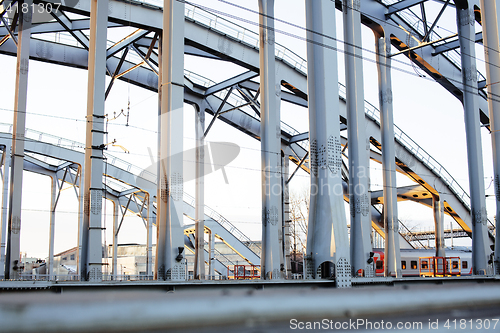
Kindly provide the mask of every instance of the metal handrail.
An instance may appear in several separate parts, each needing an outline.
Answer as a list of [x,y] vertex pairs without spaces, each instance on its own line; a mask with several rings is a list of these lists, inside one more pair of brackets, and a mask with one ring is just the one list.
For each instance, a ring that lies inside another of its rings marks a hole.
[[[470,196],[442,165],[429,154],[412,139],[402,130],[396,125],[394,123],[395,139],[403,146],[414,156],[436,174],[450,189],[466,208],[470,210],[470,206],[467,200],[468,198],[470,202]],[[380,127],[380,112],[377,108],[367,101],[365,101],[365,114]],[[282,121],[281,124],[281,129],[283,130],[291,136],[299,134],[300,133],[287,124]],[[346,87],[341,83],[339,83],[339,96],[346,99]],[[305,140],[298,143],[308,152],[309,147],[309,140]],[[198,76],[201,81],[203,77]],[[494,224],[490,221],[489,221],[492,225]]]
[[[436,160],[405,133],[394,123],[395,139],[403,146],[416,158],[425,165],[437,176],[442,180],[468,210],[471,210],[469,202],[470,200],[470,196],[442,165]],[[380,126],[380,113],[378,109],[368,102],[365,101],[365,112],[368,117]],[[488,219],[489,223],[494,226],[494,224]]]
[[[41,274],[21,273],[19,279],[19,280],[24,281],[53,281],[51,282],[60,281],[80,281],[80,275],[72,273],[70,274],[57,275],[55,274]],[[102,273],[102,281],[134,281],[153,280],[155,276],[151,275],[130,275],[126,274],[118,275],[108,274]]]
[[[249,245],[253,245],[260,249],[261,248],[257,243],[253,241],[236,227],[231,223],[224,217],[213,209],[206,205],[205,206],[204,214],[210,217],[216,221],[229,232],[253,252]],[[184,201],[190,205],[190,206],[194,207],[195,202],[195,198],[184,191]]]
[[[84,144],[78,142],[35,130],[30,129],[26,129],[25,135],[25,139],[36,141],[42,141],[56,146],[68,148],[74,150],[83,150],[85,146]],[[232,224],[224,217],[213,209],[205,205],[205,214],[209,216],[216,221],[244,244],[248,243],[247,248],[251,244],[253,244],[260,249],[260,247],[252,241],[242,232]],[[149,178],[151,181],[156,182],[156,175],[142,168],[136,166],[128,162],[118,158],[105,152],[107,163],[145,179]],[[0,132],[4,132],[12,134],[13,128],[13,124],[0,123]],[[192,206],[194,205],[194,197],[185,192],[184,193],[184,201]],[[107,180],[115,185],[116,183],[109,179]],[[7,130],[3,131],[2,128],[7,128]]]
[[[470,206],[466,200],[471,198],[469,195],[459,184],[444,167],[398,127],[395,125],[395,138],[400,143],[413,155],[420,161],[429,168],[439,177],[440,177],[462,203],[466,207],[470,210]],[[209,25],[211,29],[218,30],[217,27],[226,27],[219,31],[257,48],[258,48],[258,34],[217,16],[207,12],[200,8],[186,4],[186,15],[196,21],[197,18],[209,19]],[[286,54],[290,61],[285,61],[293,68],[306,75],[307,69],[307,61],[280,44],[276,43],[276,54],[283,54],[278,59],[284,60],[284,54]],[[365,100],[365,113],[380,126],[380,111],[370,103]],[[282,122],[282,130],[291,135],[300,134],[286,123]],[[413,27],[419,28],[417,21],[408,14],[404,12],[399,13],[409,21],[413,21]],[[346,98],[345,86],[339,82],[339,96]],[[305,140],[300,143],[307,151],[309,147],[303,143],[309,140]],[[239,35],[245,36],[246,40],[238,38]],[[437,39],[441,38],[437,33],[433,32]],[[479,75],[483,77],[481,73],[478,70]],[[230,25],[231,29],[225,28]],[[235,30],[237,33],[230,34]],[[418,18],[414,13],[414,16]]]
[[[25,140],[40,141],[60,147],[69,149],[71,150],[84,151],[85,147],[85,144],[72,140],[31,129],[26,129],[25,134]],[[156,180],[156,175],[150,172],[112,155],[104,151],[107,163],[116,167],[127,171],[137,176],[154,181]],[[0,123],[0,132],[3,132],[12,134],[14,125],[5,123]]]
[[[252,47],[258,48],[259,44],[259,39],[258,34],[242,27],[193,5],[185,4],[185,16],[200,24],[206,25],[212,29],[224,34],[228,35]],[[446,169],[423,149],[399,128],[395,124],[395,138],[399,142],[414,156],[441,178],[463,204],[470,210],[470,206],[464,199],[470,197],[467,193],[449,173]],[[280,44],[276,43],[276,57],[285,62],[290,66],[305,75],[307,71],[307,61],[292,51]],[[378,109],[365,100],[365,113],[380,126],[380,118]],[[133,168],[141,169],[138,175],[142,177],[147,171],[115,157],[110,156],[112,165],[124,163],[128,172]],[[399,13],[401,17],[409,21],[413,21],[413,26],[420,32],[424,32],[419,30],[420,24],[415,23],[422,21],[412,12],[407,13],[403,11]],[[292,136],[299,133],[291,127],[282,121],[282,129]],[[155,0],[138,1],[139,2],[156,5],[162,8],[163,1]],[[345,87],[339,83],[339,95],[345,98]],[[305,140],[299,143],[307,150],[309,148]],[[191,79],[195,76],[193,72],[186,71]],[[216,83],[205,78],[210,86]],[[222,221],[228,221],[210,208],[210,210],[219,215]],[[226,92],[225,91],[219,92],[219,97]],[[196,78],[203,78],[202,76],[196,75]],[[236,100],[244,100],[240,98],[235,97]],[[50,136],[49,134],[38,132],[39,133]],[[432,32],[438,37],[438,33]],[[409,13],[413,13],[414,18]],[[479,71],[477,72],[483,77]]]
[[[419,16],[414,13],[411,9],[406,9],[395,14],[400,17],[404,21],[411,27],[417,31],[421,36],[425,36],[426,33],[424,27],[425,23],[421,20]],[[442,55],[449,59],[457,68],[461,69],[461,60],[460,53],[456,50],[451,50]],[[430,40],[438,40],[442,38],[434,29],[430,35]],[[486,80],[483,74],[477,69],[478,81]],[[408,37],[411,38],[411,33]],[[410,47],[413,45],[407,45]]]
[[[214,249],[213,248],[214,252],[215,259],[224,264],[225,262],[226,264],[226,268],[229,265],[234,265],[234,264],[230,259],[225,256],[227,255],[225,255],[215,248]],[[217,258],[220,257],[224,258],[224,262]]]

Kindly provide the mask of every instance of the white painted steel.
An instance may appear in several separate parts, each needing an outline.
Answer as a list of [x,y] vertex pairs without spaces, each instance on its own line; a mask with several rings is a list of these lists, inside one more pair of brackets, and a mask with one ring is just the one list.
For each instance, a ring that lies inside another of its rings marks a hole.
[[472,258],[473,273],[477,275],[483,275],[487,274],[488,264],[488,243],[487,214],[486,210],[484,176],[480,125],[477,91],[477,75],[474,38],[475,34],[475,19],[473,7],[468,6],[468,1],[461,1],[461,5],[456,5],[457,23],[460,45],[462,76],[463,88],[462,86],[465,126],[467,145],[468,167],[470,193],[472,228],[472,248],[473,253]]
[[383,196],[384,204],[383,217],[385,229],[385,254],[384,259],[386,276],[402,277],[400,262],[401,262],[400,247],[398,234],[399,226],[397,200],[396,168],[395,161],[395,142],[393,112],[393,101],[391,71],[391,60],[389,57],[391,44],[390,39],[386,36],[382,37],[376,36],[378,80],[379,86],[380,120],[382,153],[383,185]]
[[444,204],[443,200],[439,197],[433,195],[433,211],[435,230],[435,247],[436,251],[435,256],[440,257],[445,257],[445,247],[446,249],[444,238]]
[[260,93],[261,127],[260,131],[261,147],[262,217],[262,242],[261,265],[261,279],[282,279],[284,274],[284,269],[281,265],[283,261],[283,254],[281,242],[282,235],[281,192],[281,136],[279,104],[277,98],[281,90],[280,84],[276,80],[275,51],[274,10],[274,0],[259,0],[259,20],[260,26],[259,30],[260,36],[259,48],[260,60]]
[[2,156],[3,162],[2,194],[2,206],[0,230],[0,278],[5,278],[5,263],[6,259],[5,255],[6,245],[8,209],[9,189],[9,180],[11,160],[11,148],[12,142],[11,140],[5,144]]
[[485,0],[481,0],[481,12],[483,32],[483,38],[486,67],[486,79],[488,91],[488,100],[493,156],[496,205],[496,228],[494,261],[495,265],[496,274],[500,274],[500,178],[500,84],[500,49],[499,32],[500,28],[498,18],[500,6],[497,1]]
[[194,275],[195,279],[204,280],[205,278],[205,251],[204,247],[205,243],[204,202],[204,170],[205,152],[204,143],[205,121],[205,114],[204,110],[200,111],[197,107],[195,117],[196,155],[196,171],[195,190],[196,194],[195,209],[195,252]]
[[49,278],[49,280],[52,280],[54,272],[54,257],[55,235],[55,211],[57,203],[56,202],[56,195],[58,188],[58,181],[57,176],[53,175],[55,176],[51,176],[51,191],[50,212],[49,235],[49,255],[48,260],[47,267]]
[[102,281],[102,259],[103,255],[102,242],[102,209],[104,158],[105,105],[106,77],[106,57],[108,14],[108,0],[101,1],[91,0],[90,27],[90,33],[88,77],[87,116],[84,173],[84,185],[83,189],[84,201],[84,215],[81,230],[82,235],[81,268],[82,280],[97,281]]
[[[249,282],[247,290],[215,290],[188,292],[177,291],[173,293],[158,292],[78,293],[55,294],[51,293],[18,294],[5,294],[0,301],[0,332],[70,332],[78,330],[82,332],[101,331],[109,332],[138,331],[181,331],[189,328],[195,331],[205,331],[211,327],[214,331],[249,330],[258,331],[263,328],[269,332],[291,331],[291,320],[310,321],[332,320],[341,323],[363,319],[380,324],[382,320],[391,317],[399,320],[398,314],[404,313],[403,322],[422,322],[421,326],[412,331],[433,332],[429,327],[430,317],[433,313],[438,314],[440,323],[444,324],[450,313],[458,313],[469,321],[472,309],[499,309],[500,286],[493,283],[480,284],[472,283],[449,286],[409,286],[405,288],[357,288],[349,291],[321,288],[314,290],[299,288],[249,290],[254,287]],[[489,329],[483,332],[491,331],[498,318],[498,314],[478,318],[489,319]],[[193,303],[202,310],[194,312],[185,309],[194,309]],[[442,325],[438,331],[449,331]],[[457,329],[452,331],[460,332],[457,318]],[[54,320],[54,314],[58,314],[58,320]],[[428,316],[417,316],[423,312]],[[369,329],[363,326],[358,329]]]
[[163,34],[160,40],[161,47],[160,66],[160,85],[159,89],[160,109],[158,122],[159,128],[159,141],[157,209],[157,224],[158,232],[156,262],[156,275],[158,280],[183,280],[187,278],[185,269],[183,221],[183,134],[184,56],[183,50],[184,44],[184,3],[174,0],[165,0],[163,15]]
[[370,145],[366,130],[366,120],[364,114],[364,95],[361,28],[360,0],[342,0],[343,9],[345,53],[346,96],[347,110],[348,142],[349,174],[349,185],[350,225],[350,251],[352,271],[353,276],[373,275],[372,265],[368,263],[371,250],[371,203],[369,175],[369,157]]
[[351,275],[349,245],[343,195],[341,167],[342,163],[338,95],[337,89],[338,77],[336,43],[336,35],[335,4],[327,0],[308,0],[306,4],[306,17],[307,37],[310,41],[307,46],[308,68],[308,89],[310,148],[311,190],[306,253],[306,262],[307,278],[336,278],[337,286],[342,287],[349,287]]
[[[6,252],[5,275],[5,279],[15,279],[19,277],[18,267],[20,266],[20,236],[22,221],[21,222],[23,172],[25,136],[25,128],[27,108],[28,82],[31,29],[31,21],[32,17],[29,12],[24,14],[21,9],[19,17],[17,52],[16,79],[15,88],[14,119],[11,165],[8,221],[7,244]],[[27,4],[28,8],[33,4],[32,0],[27,0],[22,4]]]

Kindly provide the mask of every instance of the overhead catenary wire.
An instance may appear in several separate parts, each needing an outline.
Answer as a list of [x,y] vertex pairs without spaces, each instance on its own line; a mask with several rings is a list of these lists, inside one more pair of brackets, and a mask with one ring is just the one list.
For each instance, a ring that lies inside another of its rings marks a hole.
[[[263,28],[272,30],[276,32],[293,38],[311,43],[343,53],[347,56],[357,57],[368,62],[377,63],[376,60],[367,58],[361,55],[353,54],[329,45],[322,43],[278,29],[268,27],[247,19],[205,6],[196,4],[183,0],[177,0],[175,1],[183,2],[206,11],[215,13],[219,15],[229,17],[240,21],[249,24]],[[345,42],[334,37],[322,34],[276,18],[274,17],[269,17],[276,20],[329,39],[336,42],[357,48],[369,53],[376,54],[376,52],[370,50],[357,45],[352,45]],[[437,82],[432,78],[416,73],[410,71],[396,66],[391,66],[391,68],[397,71],[424,79],[430,82]],[[484,96],[478,93],[478,86],[466,85],[465,88],[470,88],[473,94],[484,98]],[[409,64],[403,61],[396,59],[391,59],[392,62],[396,62],[411,67],[415,70],[413,66],[413,61]],[[488,95],[485,99],[491,99],[500,103],[500,95],[492,94],[492,96]],[[460,80],[452,78],[446,78],[447,80],[456,84],[459,86],[463,86],[463,82]],[[239,5],[233,4],[236,6],[259,15],[263,15],[251,9]],[[360,11],[361,14],[372,17],[372,16]],[[392,24],[395,28],[402,29],[399,26]],[[229,4],[230,2],[223,0],[218,0]],[[493,96],[497,98],[499,99],[493,99]],[[377,20],[380,19],[373,17]],[[486,63],[483,59],[482,61]]]
[[[376,54],[374,51],[355,45],[349,43],[331,36],[327,36],[314,31],[293,23],[278,18],[263,14],[244,6],[236,4],[226,0],[218,0],[218,1],[241,9],[247,11],[273,19],[278,22],[303,30],[329,38],[335,41],[340,43],[358,48],[364,51],[369,53]],[[380,22],[385,25],[389,25],[400,30],[401,26],[390,22],[389,20],[382,21],[381,19],[366,12],[364,12],[359,9],[353,8],[352,10],[359,12],[362,15],[373,19]],[[492,48],[484,46],[489,50],[493,52],[500,53],[500,51]],[[419,17],[410,8],[406,8],[416,17]],[[196,6],[200,6],[188,2],[183,0],[176,0],[183,2]],[[441,28],[449,32],[454,33],[449,30],[439,26],[435,27]],[[483,59],[477,59],[488,64],[490,64]],[[466,38],[466,39],[475,43],[477,41],[470,39]],[[406,65],[408,64],[398,60],[394,60]],[[423,21],[419,20],[418,24],[423,23]],[[500,68],[500,66],[493,64],[495,66]],[[396,12],[394,15],[399,16]],[[401,19],[404,21],[404,19],[400,18]]]
[[225,2],[227,2],[226,0]]

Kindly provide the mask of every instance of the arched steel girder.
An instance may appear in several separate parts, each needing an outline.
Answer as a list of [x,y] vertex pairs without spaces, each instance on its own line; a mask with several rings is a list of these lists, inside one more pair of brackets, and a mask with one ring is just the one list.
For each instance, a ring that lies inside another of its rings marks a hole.
[[[438,42],[435,38],[429,42],[421,42],[430,32],[430,16],[425,15],[425,0],[405,0],[391,5],[388,1],[361,1],[362,23],[383,35],[391,36],[392,44],[413,61],[431,77],[437,81],[458,98],[462,99],[460,75],[460,66],[445,54],[441,53],[443,49],[450,50],[454,48],[447,48],[447,44],[458,44],[453,34]],[[109,27],[132,26],[142,30],[134,33],[108,49],[109,55],[115,54],[121,50],[131,45],[142,50],[144,55],[148,55],[151,42],[155,45],[153,36],[145,37],[148,31],[160,32],[162,28],[161,12],[157,6],[137,1],[127,1],[111,0],[110,5]],[[199,29],[191,28],[186,29],[186,53],[231,61],[251,70],[258,72],[258,54],[257,61],[248,61],[254,56],[236,49],[233,44],[241,43],[227,33],[219,33],[211,27],[211,31],[223,38],[217,38],[214,44],[204,37],[211,34],[207,32],[207,26],[187,16],[186,23],[189,26],[197,25]],[[34,27],[32,33],[39,33],[69,31],[77,41],[84,39],[74,35],[88,28],[89,24],[87,19],[70,20],[66,15],[58,15],[58,22],[44,23]],[[78,5],[74,8],[63,6],[59,9],[63,12],[76,13],[88,18],[90,10],[90,1],[79,1]],[[481,118],[483,124],[489,124],[484,90],[479,89],[483,98],[480,107],[482,111]],[[478,0],[469,0],[469,6],[480,8]],[[442,0],[438,1],[451,7],[455,3]],[[409,20],[415,20],[423,23],[418,31],[416,23]],[[336,5],[339,10],[342,5],[340,0],[336,0]],[[418,42],[418,48],[410,51],[404,51],[409,48],[414,47]],[[7,31],[0,32],[0,37],[8,35]],[[114,73],[113,69],[108,67],[109,74]],[[58,1],[41,1],[35,0],[35,2],[54,2]],[[48,50],[42,47],[37,50],[41,51]],[[484,89],[484,81],[479,84]],[[79,42],[84,48],[86,43]],[[297,95],[305,92],[298,90]],[[434,31],[432,36],[438,38]],[[5,44],[13,44],[11,40]]]
[[[155,71],[155,33],[161,31],[162,19],[160,10],[154,6],[146,6],[142,3],[131,1],[126,3],[118,0],[111,0],[110,27],[129,25],[141,29],[108,49],[109,56],[107,66],[109,74],[116,73],[115,77],[126,80],[149,90],[156,91],[158,86]],[[258,51],[255,46],[213,28],[207,29],[206,25],[188,17],[186,23],[185,53],[231,61],[251,71],[226,82],[215,84],[206,89],[196,83],[196,74],[193,80],[185,79],[186,102],[201,102],[204,96],[207,100],[219,99],[212,94],[237,84],[242,86],[252,84],[249,79],[258,72]],[[32,30],[34,34],[38,33],[69,31],[78,41],[80,48],[36,39],[34,35],[35,47],[31,48],[31,59],[87,69],[87,54],[84,41],[74,36],[88,28],[88,20],[84,18],[79,20],[71,20],[66,16],[60,16],[58,22],[46,23],[35,26]],[[395,37],[392,44],[398,44],[397,39],[410,41],[422,35],[412,24],[406,21],[401,13],[412,9],[411,7],[426,1],[405,0],[396,4],[405,4],[406,8],[387,14],[395,8],[376,1],[362,2],[363,23],[376,31],[383,29],[384,33]],[[458,87],[448,83],[460,81],[452,79],[461,76],[459,66],[442,54],[436,54],[434,42],[414,50],[408,51],[407,55],[434,78],[452,92]],[[305,63],[292,65],[287,60],[279,59],[285,66],[281,66],[281,84],[293,93],[283,93],[281,98],[290,102],[304,105],[306,87],[304,73]],[[245,132],[257,138],[254,129],[260,127],[258,120],[239,110],[234,110],[218,117]],[[80,1],[76,8],[60,7],[65,11],[89,17],[90,5],[89,1]],[[126,61],[119,57],[120,51],[129,47],[135,49],[140,59],[136,63]],[[12,40],[8,40],[0,46],[0,53],[14,55],[16,50]],[[285,142],[294,137],[289,133],[283,133]],[[403,161],[410,149],[403,149],[401,155]],[[290,145],[293,150],[301,151],[295,143]],[[418,175],[405,164],[410,175]],[[435,69],[438,62],[440,71],[437,77]],[[482,117],[483,123],[487,123],[487,118]],[[0,28],[5,36],[6,28]],[[149,67],[138,66],[141,62]],[[342,2],[336,1],[339,9]],[[467,228],[467,223],[458,222]],[[416,177],[412,177],[418,181],[423,180]],[[430,192],[435,187],[429,186]],[[127,13],[133,13],[131,18]]]
[[[417,183],[422,185],[430,195],[440,195],[445,202],[445,213],[452,217],[467,233],[471,235],[471,222],[470,209],[467,201],[468,195],[454,180],[446,182],[446,178],[451,177],[443,167],[413,141],[398,129],[396,137],[396,157],[397,171],[405,174]],[[380,125],[375,112],[371,112],[371,116],[367,114],[367,134],[374,146],[380,149],[381,143]],[[282,141],[287,143],[293,142],[290,146],[297,156],[291,160],[298,165],[305,154],[307,150],[293,139],[300,136],[305,140],[307,133],[292,136],[282,130]],[[251,136],[258,139],[258,126],[244,126],[240,123],[237,127],[249,132]],[[341,108],[340,115],[341,121],[345,124],[346,115],[345,100],[341,97],[340,104]],[[381,164],[381,157],[378,152],[372,150],[370,158]],[[256,91],[258,86],[252,82],[245,82],[243,85],[249,89]],[[217,98],[211,96],[206,99],[212,101],[211,105],[214,110],[218,107]],[[236,115],[225,120],[223,113],[219,118],[230,124],[232,119],[237,119]],[[374,223],[381,222],[377,217],[381,214],[374,214]],[[302,167],[308,172],[307,162]],[[306,106],[306,102],[302,101],[301,105]],[[490,232],[490,240],[493,240],[493,236]],[[370,105],[372,111],[377,110]],[[242,124],[248,124],[246,119]],[[346,145],[344,140],[341,145]],[[209,113],[214,113],[210,109]]]
[[[84,153],[79,151],[27,138],[25,148],[26,154],[24,164],[25,170],[56,178],[60,182],[62,188],[64,180],[75,188],[79,187],[78,170],[83,163]],[[156,194],[156,185],[148,179],[108,163],[106,176],[106,180],[114,180],[112,185],[106,182],[106,198],[117,202],[122,208],[122,215],[129,211],[145,220],[148,216],[145,209],[141,209],[144,205],[144,193],[151,193]],[[256,264],[260,261],[258,256],[251,247],[252,243],[247,237],[227,220],[217,221],[212,215],[220,215],[206,206],[205,224],[221,239],[239,255],[250,263]],[[184,201],[184,215],[194,220],[194,203],[192,197],[190,201]],[[8,146],[12,138],[11,133],[0,133],[0,145]],[[57,166],[43,160],[45,157],[58,162]],[[153,201],[151,205],[152,216],[156,214],[156,209]],[[68,177],[64,178],[66,168],[71,169]],[[113,156],[107,156],[112,164]],[[43,138],[43,133],[36,133]],[[138,180],[142,188],[137,185]],[[29,154],[35,154],[34,158]],[[76,143],[75,147],[81,146]],[[130,197],[135,195],[135,199]]]

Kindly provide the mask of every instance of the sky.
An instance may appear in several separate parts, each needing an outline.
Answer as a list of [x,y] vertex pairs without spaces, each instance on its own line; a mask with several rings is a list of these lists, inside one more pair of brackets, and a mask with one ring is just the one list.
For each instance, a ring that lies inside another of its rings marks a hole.
[[[464,189],[468,190],[467,161],[462,104],[438,84],[424,77],[408,63],[404,55],[393,58],[394,123],[407,134],[448,170]],[[242,147],[239,156],[225,168],[229,180],[227,185],[221,171],[213,172],[205,178],[205,202],[253,239],[261,239],[260,142],[217,120],[208,135],[207,141],[230,141]],[[33,129],[84,143],[87,87],[87,71],[31,61],[30,65],[27,128]],[[157,107],[157,94],[118,80],[106,101],[106,113],[112,118],[130,105],[129,127],[123,115],[109,122],[108,143],[114,139],[131,153],[125,153],[120,147],[109,147],[109,153],[144,169],[151,164],[149,149],[156,153]],[[45,258],[48,254],[50,187],[49,178],[24,172],[21,250],[31,256]],[[291,25],[305,26],[304,0],[275,0],[276,29],[287,33],[276,33],[276,41],[306,58],[305,30]],[[78,201],[72,188],[62,192],[56,215],[56,253],[76,246]],[[238,24],[257,32],[257,1],[230,0],[246,10],[220,0],[192,0],[191,3],[247,20],[253,23],[232,19]],[[11,123],[13,118],[15,70],[16,58],[0,55],[1,70],[0,91],[1,123]],[[235,65],[212,60],[202,60],[185,55],[185,68],[217,82],[246,71]],[[374,36],[370,30],[363,27],[364,69],[364,89],[365,99],[378,107],[377,69],[373,62]],[[398,207],[399,219],[416,230],[433,228],[432,210],[413,203],[399,202]],[[119,243],[146,243],[146,231],[139,218],[127,216],[120,232]],[[307,109],[283,103],[281,109],[282,120],[302,133],[308,131]],[[484,128],[482,138],[486,194],[493,194],[492,177],[491,138]],[[184,145],[186,150],[194,147],[194,109],[185,104]],[[298,193],[308,187],[309,174],[299,171],[290,184],[292,192]],[[447,10],[438,28],[438,32],[445,36],[447,27],[452,30],[455,23],[454,10]],[[381,165],[371,163],[372,190],[382,189]],[[107,244],[111,244],[112,229],[111,202],[106,202],[107,211],[103,222],[107,228],[105,235]],[[116,41],[133,32],[134,28],[125,28],[119,31],[108,33],[108,39]],[[343,41],[342,14],[337,11],[337,38]],[[338,56],[339,64],[339,81],[345,82],[343,70],[344,59],[341,51]],[[495,208],[493,198],[487,198],[488,217],[492,220]],[[476,51],[479,69],[484,68],[483,51],[479,46]],[[185,184],[185,191],[194,196],[194,181]],[[398,176],[398,186],[409,182],[404,176]],[[446,229],[452,220],[446,216]],[[212,117],[207,115],[207,124]]]

